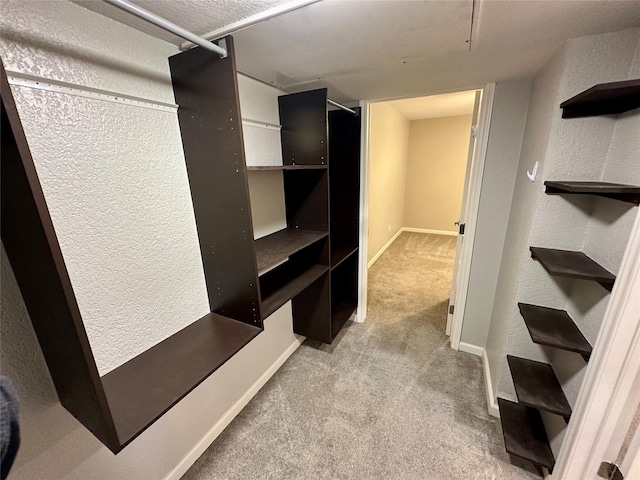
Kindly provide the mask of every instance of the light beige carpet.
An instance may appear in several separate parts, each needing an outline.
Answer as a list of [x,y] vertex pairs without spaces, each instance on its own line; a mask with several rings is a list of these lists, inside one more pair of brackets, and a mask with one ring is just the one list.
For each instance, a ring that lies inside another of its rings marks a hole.
[[504,448],[499,420],[487,415],[481,360],[477,357],[452,350],[444,333],[456,237],[409,233],[403,233],[369,270],[369,310],[365,324],[347,324],[332,346],[307,341],[301,346],[184,476],[184,480],[250,479],[539,479],[536,470],[525,462],[512,463]]

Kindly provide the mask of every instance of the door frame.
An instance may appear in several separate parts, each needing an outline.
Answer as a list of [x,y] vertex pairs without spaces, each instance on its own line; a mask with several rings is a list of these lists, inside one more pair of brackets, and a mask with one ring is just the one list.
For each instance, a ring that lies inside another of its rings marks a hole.
[[460,269],[458,275],[459,283],[456,295],[454,312],[451,324],[450,344],[453,349],[458,350],[460,345],[465,311],[469,280],[472,260],[480,198],[484,173],[495,92],[495,83],[488,83],[482,88],[481,107],[478,123],[475,150],[469,184],[467,217],[465,221],[464,241],[462,247]]
[[637,293],[640,289],[640,210],[637,214],[622,260],[620,268],[587,369],[565,437],[556,462],[553,479],[598,478],[596,474],[602,461],[614,462],[632,420],[633,412],[630,407],[637,406],[640,399],[640,391],[634,388],[634,382],[640,374],[640,324],[639,320],[640,298]]
[[[421,96],[426,96],[472,90],[482,90],[481,110],[478,125],[478,135],[476,145],[477,150],[469,184],[469,204],[465,234],[467,238],[464,243],[461,267],[459,275],[460,281],[459,293],[456,298],[460,298],[460,308],[456,305],[454,318],[452,322],[451,346],[455,349],[459,349],[470,271],[478,210],[488,142],[495,91],[495,83],[488,83],[481,87],[475,87],[428,93]],[[369,167],[370,163],[370,104],[399,99],[365,100],[360,102],[362,119],[361,154],[361,201],[360,208],[359,277],[358,306],[355,321],[362,323],[366,320],[367,310],[368,258]],[[413,98],[420,95],[414,95],[407,98]]]
[[361,120],[361,147],[360,170],[360,206],[359,247],[358,297],[358,303],[355,317],[355,321],[361,323],[365,321],[367,313],[368,297],[367,298],[368,278],[368,219],[369,197],[369,151],[370,129],[370,101],[359,101]]

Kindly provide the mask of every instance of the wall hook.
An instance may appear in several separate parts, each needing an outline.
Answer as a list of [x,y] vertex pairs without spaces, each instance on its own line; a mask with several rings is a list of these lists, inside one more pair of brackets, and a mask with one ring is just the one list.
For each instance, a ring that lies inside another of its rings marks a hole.
[[538,161],[536,161],[533,167],[533,171],[531,173],[528,171],[526,172],[528,177],[530,181],[534,182],[537,174],[538,165]]

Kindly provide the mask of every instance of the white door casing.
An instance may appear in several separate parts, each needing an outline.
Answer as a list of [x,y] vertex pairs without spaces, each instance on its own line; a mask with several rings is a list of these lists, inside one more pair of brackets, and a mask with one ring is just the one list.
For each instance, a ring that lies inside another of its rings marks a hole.
[[471,127],[469,139],[468,155],[466,165],[462,199],[459,219],[456,223],[459,232],[456,241],[456,246],[449,301],[445,334],[451,336],[451,330],[453,317],[452,308],[454,308],[456,295],[458,288],[460,265],[462,257],[462,251],[464,240],[464,234],[460,232],[464,227],[466,220],[467,205],[469,197],[468,193],[470,182],[478,129],[478,117],[480,109],[482,93],[479,89],[475,94],[475,98],[472,116]]
[[[456,256],[454,262],[454,272],[449,305],[454,305],[454,314],[448,314],[447,323],[447,333],[450,337],[450,344],[453,349],[458,350],[461,338],[473,249],[482,182],[484,170],[495,90],[495,82],[483,86],[479,116],[474,122],[477,126],[476,138],[471,138],[469,151],[470,159],[467,166],[470,175],[465,180],[465,187],[460,222],[465,224],[464,236],[459,236],[456,248]],[[473,115],[477,115],[476,110]]]

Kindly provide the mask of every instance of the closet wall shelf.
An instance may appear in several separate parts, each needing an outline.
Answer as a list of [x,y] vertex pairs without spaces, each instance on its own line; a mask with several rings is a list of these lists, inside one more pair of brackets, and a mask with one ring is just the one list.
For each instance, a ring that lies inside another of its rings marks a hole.
[[614,115],[633,110],[640,107],[640,79],[606,83],[596,85],[561,103],[560,107],[563,109],[562,118],[575,118],[605,115]]
[[310,268],[299,275],[293,277],[277,290],[268,296],[262,299],[261,306],[261,311],[263,318],[266,318],[287,302],[292,299],[328,271],[330,267],[322,265],[315,265]]
[[289,171],[302,170],[326,170],[328,165],[280,165],[278,166],[247,166],[247,171],[281,171],[285,170]]
[[118,436],[123,447],[128,443],[204,380],[260,333],[263,329],[213,313],[209,313],[197,321],[105,375],[101,379]]
[[588,362],[592,351],[592,347],[566,311],[540,306],[523,303],[518,303],[518,307],[533,341],[535,343],[578,353]]
[[583,194],[594,195],[617,200],[629,203],[636,205],[640,205],[640,186],[629,185],[603,182],[560,181],[559,181],[545,181],[546,193],[552,195]]
[[279,231],[261,238],[255,241],[258,275],[262,275],[272,268],[286,260],[291,255],[328,236],[328,232],[321,231],[291,228],[286,228]]
[[568,422],[571,415],[571,408],[552,367],[548,364],[514,356],[507,355],[508,362],[519,403],[528,406],[560,415]]
[[546,468],[551,473],[555,463],[554,458],[539,411],[533,408],[503,399],[498,397],[498,403],[506,451],[510,454]]
[[594,281],[603,286],[606,290],[611,291],[613,287],[616,277],[582,252],[552,249],[537,247],[530,247],[532,258],[537,259],[549,274],[556,276],[575,278]]
[[352,248],[347,247],[345,248],[338,248],[333,251],[331,255],[331,269],[333,270],[358,251],[358,247]]

